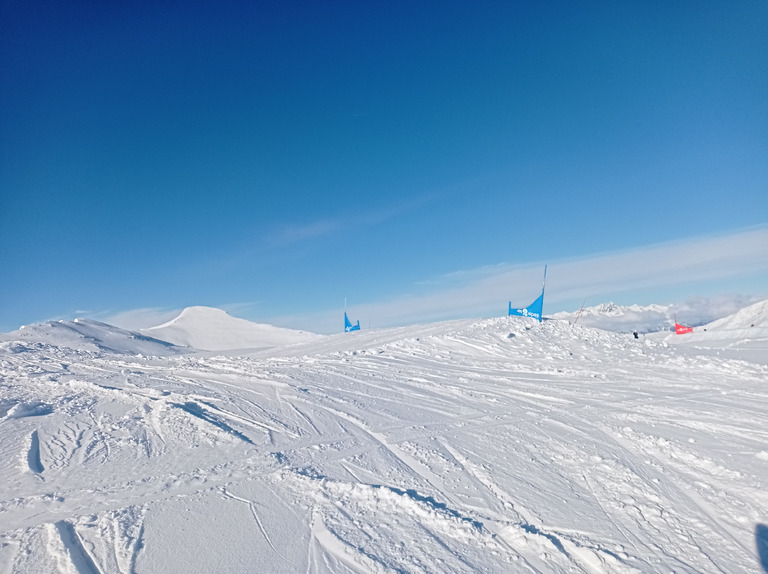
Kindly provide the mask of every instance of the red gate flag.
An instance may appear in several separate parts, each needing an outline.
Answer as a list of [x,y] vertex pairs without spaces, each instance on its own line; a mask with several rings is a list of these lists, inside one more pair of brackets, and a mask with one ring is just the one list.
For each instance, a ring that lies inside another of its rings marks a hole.
[[675,324],[675,333],[679,335],[679,334],[683,334],[693,332],[693,328],[676,323]]

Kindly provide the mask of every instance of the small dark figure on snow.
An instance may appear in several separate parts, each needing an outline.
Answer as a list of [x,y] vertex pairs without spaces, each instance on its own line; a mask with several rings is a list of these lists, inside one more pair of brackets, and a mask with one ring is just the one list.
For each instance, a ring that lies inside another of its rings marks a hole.
[[634,332],[633,330],[633,335],[635,339],[638,339],[639,337],[638,331],[636,329]]

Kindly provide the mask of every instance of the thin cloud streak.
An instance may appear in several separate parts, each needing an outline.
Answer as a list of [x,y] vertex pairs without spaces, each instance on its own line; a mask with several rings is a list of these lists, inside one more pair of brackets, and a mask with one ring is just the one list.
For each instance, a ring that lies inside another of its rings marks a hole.
[[594,294],[601,294],[646,288],[679,285],[697,282],[722,280],[734,277],[768,273],[768,227],[739,232],[731,235],[701,238],[657,245],[587,258],[561,262],[552,268],[553,286],[549,296],[555,300]]
[[384,223],[392,219],[439,200],[440,195],[433,193],[415,198],[361,212],[348,213],[345,217],[321,219],[304,223],[288,223],[269,232],[262,239],[263,243],[271,248],[280,247],[333,235],[355,229],[370,227]]
[[321,237],[333,234],[342,228],[340,220],[322,220],[302,225],[296,224],[286,225],[269,237],[268,242],[271,246],[284,246],[309,240],[313,240]]

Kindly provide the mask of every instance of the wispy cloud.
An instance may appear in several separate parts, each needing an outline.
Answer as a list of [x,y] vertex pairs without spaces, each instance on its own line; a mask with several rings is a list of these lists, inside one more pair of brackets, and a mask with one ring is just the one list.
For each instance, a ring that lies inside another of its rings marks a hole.
[[289,224],[279,228],[270,233],[266,240],[268,245],[272,247],[289,245],[333,234],[341,229],[341,222],[337,220],[329,219],[301,224]]
[[[611,300],[621,294],[632,294],[640,300],[649,293],[689,285],[691,295],[701,294],[717,288],[718,283],[728,280],[768,276],[768,226],[718,236],[702,237],[580,258],[549,262],[545,307],[558,311],[557,303],[588,297],[594,302]],[[380,327],[464,317],[483,316],[506,313],[507,300],[516,305],[526,305],[539,295],[544,261],[521,265],[502,264],[455,272],[424,282],[417,286],[417,293],[405,294],[386,300],[357,305],[349,309],[351,314],[374,327]],[[337,331],[339,311],[335,310],[308,316],[275,318],[281,324],[323,332]]]
[[765,295],[720,294],[712,297],[692,297],[673,307],[674,311],[679,314],[680,320],[693,325],[703,324],[732,314],[763,299]]
[[399,202],[376,207],[368,206],[366,210],[358,213],[352,212],[339,217],[319,219],[315,221],[299,222],[289,222],[267,231],[262,238],[262,244],[269,248],[286,246],[357,229],[375,226],[438,200],[440,196],[436,194],[427,194],[422,196]]

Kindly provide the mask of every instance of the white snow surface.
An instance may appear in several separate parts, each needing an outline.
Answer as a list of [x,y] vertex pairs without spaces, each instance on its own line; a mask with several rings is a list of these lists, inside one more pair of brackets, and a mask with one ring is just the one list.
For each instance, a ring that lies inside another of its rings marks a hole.
[[388,573],[631,572],[760,573],[768,570],[768,353],[754,353],[748,361],[718,354],[736,339],[722,339],[705,347],[670,343],[667,336],[635,338],[562,321],[503,317],[334,335],[292,346],[245,353],[176,353],[161,345],[154,356],[61,344],[54,323],[36,327],[50,336],[32,341],[15,332],[0,341],[0,572],[148,573],[153,572]]
[[322,336],[313,333],[276,327],[271,325],[257,323],[234,317],[219,309],[201,306],[187,307],[175,318],[161,325],[142,330],[145,334],[174,344],[192,347],[197,349],[214,351],[282,346],[316,340]]
[[164,340],[160,340],[149,335],[123,329],[104,323],[88,319],[76,319],[72,321],[61,320],[23,326],[18,330],[10,333],[0,334],[0,341],[14,341],[26,343],[43,343],[66,347],[80,351],[88,351],[94,353],[142,354],[149,355],[164,355],[186,351]]

